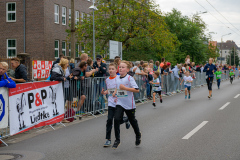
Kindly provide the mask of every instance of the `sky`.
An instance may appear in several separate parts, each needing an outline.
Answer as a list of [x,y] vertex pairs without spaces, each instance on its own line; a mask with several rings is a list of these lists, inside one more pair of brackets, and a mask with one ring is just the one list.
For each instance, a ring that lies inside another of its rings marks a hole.
[[[226,42],[227,40],[231,40],[235,41],[239,48],[240,46],[240,0],[185,0],[155,0],[155,2],[159,5],[160,9],[163,13],[172,12],[170,11],[174,8],[182,12],[183,15],[188,16],[192,16],[193,14],[207,11],[208,12],[204,14],[200,14],[200,15],[203,20],[207,25],[207,29],[206,33],[209,32],[215,32],[210,35],[212,35],[212,39],[215,41],[221,42],[221,37],[223,36],[223,41]],[[224,18],[214,9],[216,9],[226,18]],[[221,22],[217,21],[218,18]],[[228,34],[231,33],[230,35],[226,35],[227,33]],[[213,18],[216,17],[217,19]]]

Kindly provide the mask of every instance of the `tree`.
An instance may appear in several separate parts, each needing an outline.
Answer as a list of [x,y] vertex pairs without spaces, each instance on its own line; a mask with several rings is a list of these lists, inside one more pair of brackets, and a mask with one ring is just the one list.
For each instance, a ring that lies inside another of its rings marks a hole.
[[[234,48],[231,48],[233,49],[229,51],[229,55],[227,55],[227,64],[229,64],[232,66],[234,65]],[[235,65],[238,66],[239,64],[239,57],[237,53],[235,53]],[[231,65],[230,63],[229,60],[230,62],[230,56],[231,54]]]
[[[97,6],[98,10],[95,11],[96,49],[97,54],[104,54],[108,53],[109,44],[109,40],[114,40],[122,42],[123,46],[123,58],[127,60],[139,60],[143,55],[147,58],[151,57],[159,60],[163,56],[168,57],[172,60],[176,52],[175,48],[179,45],[179,43],[176,36],[169,31],[163,17],[155,4],[151,1],[142,0],[138,1],[132,0],[99,0]],[[92,50],[92,18],[91,16],[82,20],[82,23],[76,26],[76,36],[79,42],[82,42],[86,44],[85,50],[91,52]]]
[[181,45],[177,48],[177,52],[175,55],[175,59],[179,62],[185,62],[186,55],[190,55],[192,60],[196,62],[197,63],[201,63],[206,62],[207,58],[208,58],[207,54],[208,48],[208,44],[205,33],[204,32],[206,28],[206,25],[198,15],[196,13],[192,18],[185,16],[183,16],[181,12],[176,10],[177,9],[173,9],[172,12],[167,13],[165,16],[165,22],[166,22],[171,33],[175,34],[177,37]]

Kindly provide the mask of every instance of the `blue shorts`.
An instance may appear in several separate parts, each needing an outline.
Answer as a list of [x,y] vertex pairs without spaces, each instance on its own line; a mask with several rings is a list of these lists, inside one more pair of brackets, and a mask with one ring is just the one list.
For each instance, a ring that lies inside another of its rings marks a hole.
[[184,85],[185,89],[186,87],[188,91],[189,90],[190,91],[191,90],[191,86]]

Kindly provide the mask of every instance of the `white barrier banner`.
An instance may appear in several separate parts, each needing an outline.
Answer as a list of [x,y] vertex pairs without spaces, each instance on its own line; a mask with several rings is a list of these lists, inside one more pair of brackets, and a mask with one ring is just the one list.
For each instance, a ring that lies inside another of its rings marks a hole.
[[10,118],[10,134],[12,135],[30,130],[34,128],[41,127],[41,126],[50,125],[62,121],[64,117],[64,105],[63,88],[61,82],[53,81],[55,82],[39,82],[31,83],[17,84],[16,88],[9,89],[9,96]]
[[2,87],[0,89],[0,129],[5,128],[9,127],[8,126],[8,88]]

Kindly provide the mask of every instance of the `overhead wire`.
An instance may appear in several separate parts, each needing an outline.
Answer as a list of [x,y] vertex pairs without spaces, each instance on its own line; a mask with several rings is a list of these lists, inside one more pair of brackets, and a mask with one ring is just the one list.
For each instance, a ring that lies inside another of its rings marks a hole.
[[228,26],[224,23],[221,21],[215,16],[210,12],[202,5],[196,0],[195,0],[196,2],[197,3],[210,14],[221,23],[228,28],[233,32],[239,35],[240,37],[240,34],[239,34]]
[[219,12],[208,0],[205,0],[210,4],[208,5],[212,5],[210,6],[215,9],[223,18],[237,30],[240,32],[228,19],[224,16],[223,17],[222,13]]

